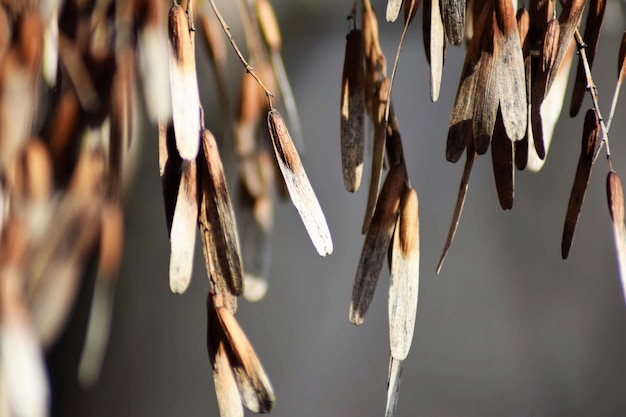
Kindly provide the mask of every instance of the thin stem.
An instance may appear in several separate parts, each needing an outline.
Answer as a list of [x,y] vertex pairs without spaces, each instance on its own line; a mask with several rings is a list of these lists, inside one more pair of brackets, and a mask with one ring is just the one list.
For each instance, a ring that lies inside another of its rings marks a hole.
[[214,0],[208,0],[215,14],[219,21],[221,26],[229,41],[231,45],[235,51],[239,59],[244,66],[246,70],[246,72],[252,76],[260,87],[263,89],[270,103],[270,108],[272,108],[271,98],[275,96],[268,90],[268,89],[256,74],[253,67],[249,64],[243,56],[236,43],[230,31],[230,29],[223,18],[215,4]]
[[610,113],[607,124],[607,132],[608,132],[611,126],[618,99],[621,87],[622,81],[618,79],[617,85],[614,94],[611,107]]
[[598,102],[598,95],[596,86],[593,80],[587,56],[585,50],[586,46],[578,29],[576,29],[574,36],[583,66],[587,83],[587,89],[591,96],[594,111],[600,125],[601,137],[601,141],[594,156],[594,164],[598,156],[602,146],[606,146],[606,155],[609,169],[612,170],[611,156],[608,135],[608,131],[601,114]]

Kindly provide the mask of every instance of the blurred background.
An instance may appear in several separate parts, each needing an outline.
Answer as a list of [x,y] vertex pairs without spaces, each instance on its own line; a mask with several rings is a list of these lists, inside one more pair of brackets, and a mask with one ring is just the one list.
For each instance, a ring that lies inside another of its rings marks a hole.
[[[449,164],[444,157],[445,137],[466,49],[448,47],[440,100],[431,104],[420,17],[409,29],[392,95],[403,136],[409,176],[420,197],[421,255],[420,296],[414,341],[403,371],[398,416],[626,416],[626,313],[617,271],[605,191],[607,168],[602,158],[596,163],[569,260],[561,260],[560,245],[564,218],[580,150],[584,110],[592,104],[587,97],[580,116],[572,120],[565,114],[558,123],[545,168],[538,173],[517,172],[514,210],[503,213],[498,203],[489,155],[477,159],[457,236],[439,277],[434,272],[450,224],[463,164]],[[388,359],[387,276],[386,266],[365,323],[358,328],[348,323],[350,294],[363,240],[360,230],[367,192],[365,185],[354,194],[346,192],[342,184],[339,142],[339,106],[342,65],[351,2],[291,0],[274,2],[283,33],[285,62],[299,107],[306,143],[304,165],[326,215],[335,242],[331,257],[319,258],[290,202],[277,206],[269,293],[259,304],[240,303],[238,319],[256,349],[273,384],[277,399],[273,416],[382,416],[385,408]],[[205,297],[209,287],[201,252],[198,246],[193,283],[184,296],[171,294],[168,283],[169,248],[158,170],[156,127],[147,125],[142,133],[143,147],[136,178],[126,206],[127,241],[118,287],[110,342],[100,380],[92,390],[80,390],[75,379],[89,297],[82,297],[69,328],[49,358],[56,416],[218,416],[211,369],[207,354]],[[610,2],[593,71],[603,111],[607,117],[616,77],[617,52],[626,20],[616,2]],[[613,166],[623,178],[626,174],[626,98],[620,104],[611,130]],[[220,131],[212,78],[208,69],[200,72],[208,128]],[[387,24],[379,13],[382,48],[391,62],[401,31],[401,23]],[[240,44],[244,45],[235,6],[224,0],[217,2]],[[236,97],[242,69],[231,54],[231,96]],[[372,5],[382,12],[386,2],[375,0]],[[572,92],[568,90],[565,106],[568,110]]]

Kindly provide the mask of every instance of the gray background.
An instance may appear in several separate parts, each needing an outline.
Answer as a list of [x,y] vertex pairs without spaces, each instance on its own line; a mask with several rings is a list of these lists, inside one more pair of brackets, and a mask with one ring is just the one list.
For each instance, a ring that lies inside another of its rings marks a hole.
[[[393,94],[404,141],[410,178],[420,197],[421,253],[420,297],[414,342],[404,370],[398,414],[438,416],[626,416],[626,314],[617,272],[605,192],[606,164],[600,159],[594,171],[569,260],[561,261],[560,244],[563,221],[580,149],[583,116],[559,121],[546,167],[538,174],[523,172],[516,177],[516,199],[512,212],[499,209],[489,155],[477,159],[457,238],[439,277],[434,272],[452,215],[462,168],[444,161],[444,147],[449,117],[465,49],[448,47],[439,102],[430,103],[428,72],[419,24],[409,29]],[[334,238],[335,251],[329,258],[318,258],[292,205],[284,202],[277,207],[269,294],[258,305],[241,301],[238,316],[272,380],[277,398],[274,416],[380,416],[384,413],[388,350],[386,292],[389,277],[385,269],[365,324],[358,328],[347,323],[351,287],[363,239],[359,231],[367,192],[365,186],[353,195],[344,190],[341,178],[339,147],[339,93],[349,2],[276,2],[284,37],[285,61],[300,109],[306,141],[305,166],[325,212]],[[205,297],[208,287],[202,254],[198,250],[192,287],[182,296],[170,293],[167,279],[169,250],[158,174],[156,128],[148,126],[135,185],[128,201],[126,250],[119,282],[110,344],[99,385],[86,393],[76,386],[75,373],[83,314],[78,316],[54,355],[55,411],[62,416],[218,416],[205,340]],[[602,110],[607,114],[615,82],[616,58],[625,18],[613,7],[594,69]],[[619,105],[611,136],[615,170],[626,177],[624,101]],[[394,56],[401,26],[380,21],[383,47],[389,61]],[[203,94],[210,126],[217,130],[215,100],[208,83]],[[235,11],[219,1],[240,40]],[[233,59],[233,89],[235,94],[240,68]],[[376,0],[373,5],[383,11],[384,1]],[[586,97],[582,112],[591,104]]]

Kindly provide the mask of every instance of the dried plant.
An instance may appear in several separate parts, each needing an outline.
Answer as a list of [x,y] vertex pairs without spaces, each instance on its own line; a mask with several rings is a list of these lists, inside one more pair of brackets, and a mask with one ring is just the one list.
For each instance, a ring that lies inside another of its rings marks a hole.
[[[190,283],[198,228],[210,289],[207,298],[207,346],[221,416],[242,416],[245,408],[254,413],[270,412],[275,402],[274,390],[257,354],[235,317],[240,294],[252,301],[261,300],[268,288],[269,239],[277,196],[290,197],[319,256],[334,252],[330,230],[301,160],[304,135],[281,53],[282,42],[278,21],[269,0],[237,0],[249,58],[245,57],[213,0],[203,6],[192,0],[23,0],[0,0],[0,382],[0,416],[48,416],[50,394],[43,357],[65,327],[82,280],[95,268],[95,288],[78,378],[85,387],[98,379],[106,344],[124,239],[123,204],[138,137],[140,92],[148,120],[158,126],[159,168],[170,247],[169,282],[171,292],[184,294]],[[387,257],[390,273],[388,304],[390,353],[386,416],[396,414],[403,362],[407,359],[415,331],[420,269],[419,203],[409,178],[392,93],[403,42],[422,2],[424,47],[430,70],[430,98],[439,99],[446,46],[466,44],[467,50],[445,140],[446,160],[455,163],[467,154],[450,229],[436,270],[439,274],[457,231],[475,158],[490,151],[499,203],[504,210],[513,209],[516,170],[540,170],[563,104],[568,73],[576,51],[579,57],[569,114],[578,114],[587,90],[594,106],[585,115],[581,152],[566,213],[562,242],[562,258],[569,255],[594,163],[604,148],[608,164],[606,189],[622,286],[626,300],[626,238],[623,191],[619,175],[613,170],[608,134],[621,85],[626,77],[626,32],[618,53],[618,79],[607,124],[603,119],[591,71],[607,4],[606,0],[530,0],[518,11],[510,0],[405,0],[404,26],[390,76],[380,41],[378,17],[370,0],[353,1],[341,80],[339,145],[345,189],[355,193],[361,184],[368,133],[372,136],[370,181],[362,231],[365,236],[352,290],[349,322],[363,324]],[[197,33],[212,65],[223,124],[218,138],[205,126],[196,61]],[[231,113],[222,31],[244,68],[235,113]],[[239,211],[235,210],[222,161],[223,143],[231,144],[237,163],[236,197]],[[396,22],[403,8],[402,0],[388,0],[385,11],[386,22]],[[586,15],[584,37],[578,30]],[[366,117],[373,128],[367,133]]]

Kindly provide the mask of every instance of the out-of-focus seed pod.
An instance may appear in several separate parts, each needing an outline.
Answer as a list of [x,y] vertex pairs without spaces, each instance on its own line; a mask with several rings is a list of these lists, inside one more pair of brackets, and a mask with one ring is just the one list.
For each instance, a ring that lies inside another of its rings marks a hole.
[[624,221],[624,195],[621,180],[616,172],[610,171],[608,175],[606,184],[609,209],[610,214],[612,219],[614,242],[616,250],[619,271],[624,299],[626,302],[626,231]]
[[560,26],[558,20],[553,19],[548,23],[546,32],[543,39],[541,52],[542,62],[542,70],[547,73],[551,71],[555,62],[559,44]]
[[618,79],[621,84],[626,78],[626,30],[623,35],[622,40],[620,46],[618,57]]
[[341,145],[343,178],[346,189],[351,192],[356,191],[360,185],[362,174],[363,164],[365,125],[364,121],[365,115],[365,101],[362,34],[360,30],[354,28],[347,37],[342,80],[341,107],[340,119],[341,125]]
[[387,2],[386,13],[386,20],[389,22],[395,22],[399,14],[402,4],[402,0],[388,0]]
[[282,42],[279,26],[276,17],[275,13],[271,4],[268,0],[256,0],[255,3],[257,16],[264,39],[270,50],[275,51],[280,51]]
[[325,217],[309,181],[301,161],[280,113],[273,109],[268,114],[267,118],[269,131],[274,149],[276,158],[291,199],[298,212],[311,239],[313,244],[320,255],[325,256],[331,254],[333,250],[333,244]]

